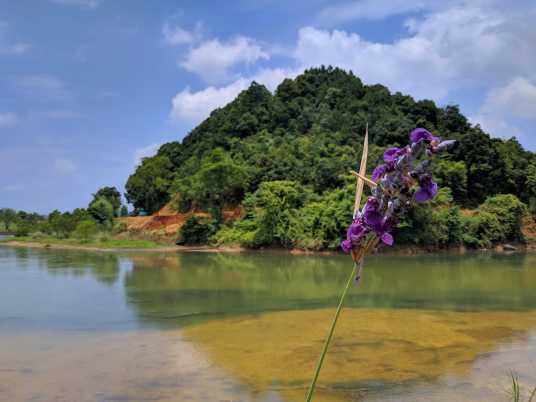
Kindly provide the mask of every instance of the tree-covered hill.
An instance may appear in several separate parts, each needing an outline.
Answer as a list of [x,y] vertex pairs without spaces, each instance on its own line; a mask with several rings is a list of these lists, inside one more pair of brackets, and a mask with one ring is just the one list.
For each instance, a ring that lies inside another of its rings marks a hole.
[[[444,189],[443,206],[465,209],[476,208],[492,196],[499,194],[512,194],[536,211],[536,154],[527,151],[513,138],[506,140],[492,138],[478,126],[472,126],[456,106],[439,107],[431,100],[416,101],[410,96],[392,92],[382,85],[365,85],[353,74],[337,68],[323,67],[309,70],[294,79],[285,79],[273,95],[264,86],[254,83],[223,108],[217,109],[181,141],[164,144],[154,157],[145,158],[126,184],[126,198],[137,207],[153,213],[180,193],[179,207],[184,210],[194,207],[212,210],[217,222],[223,206],[242,204],[246,211],[244,219],[229,226],[212,228],[212,238],[219,241],[236,240],[245,244],[250,236],[253,245],[275,244],[317,248],[334,247],[350,219],[352,179],[347,172],[358,163],[365,126],[368,121],[371,144],[370,170],[379,161],[383,148],[389,145],[406,145],[408,133],[415,127],[423,127],[444,138],[459,140],[457,146],[448,154],[437,160],[434,170],[437,180]],[[329,217],[334,224],[323,223],[318,211],[306,214],[305,210],[318,208],[323,202],[326,208],[336,208]],[[261,219],[281,220],[269,223],[268,233],[258,233]],[[410,227],[424,223],[408,222],[406,226]],[[282,211],[290,216],[282,217],[276,213]],[[466,212],[467,217],[482,214]],[[441,205],[435,205],[434,213],[441,209]],[[318,245],[312,240],[318,235]]]

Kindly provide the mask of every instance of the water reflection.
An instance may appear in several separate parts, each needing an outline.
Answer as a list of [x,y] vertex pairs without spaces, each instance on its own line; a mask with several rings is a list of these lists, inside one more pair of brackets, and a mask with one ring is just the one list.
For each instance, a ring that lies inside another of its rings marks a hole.
[[89,275],[98,281],[104,284],[112,285],[119,279],[120,265],[120,257],[111,253],[93,253],[72,251],[66,252],[59,252],[56,250],[50,250],[38,251],[27,248],[0,248],[0,258],[9,258],[10,253],[15,258],[16,264],[20,269],[24,269],[30,266],[37,266],[48,271],[51,276],[72,276],[77,277]]
[[[349,269],[349,259],[336,257],[307,256],[295,257],[284,254],[253,254],[191,254],[156,257],[145,255],[132,256],[133,268],[127,275],[125,283],[128,299],[143,321],[169,327],[193,323],[227,315],[298,309],[313,309],[335,305]],[[536,258],[532,255],[499,256],[490,254],[469,256],[377,257],[368,260],[363,283],[358,292],[352,292],[348,299],[348,307],[420,308],[463,311],[486,310],[524,310],[536,308]]]
[[[291,402],[301,401],[342,286],[351,267],[347,258],[335,256],[292,256],[284,253],[206,254],[101,253],[0,248],[0,400],[99,400],[210,401],[214,400]],[[372,257],[367,262],[363,285],[351,293],[321,378],[318,401],[412,401],[473,400],[506,401],[507,369],[517,369],[526,385],[536,383],[530,360],[536,360],[536,255],[471,254],[466,256]]]

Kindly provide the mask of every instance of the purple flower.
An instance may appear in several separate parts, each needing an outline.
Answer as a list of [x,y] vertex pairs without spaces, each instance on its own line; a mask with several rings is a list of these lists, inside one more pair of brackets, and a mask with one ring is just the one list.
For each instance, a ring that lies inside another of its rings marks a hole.
[[388,168],[389,167],[385,164],[380,164],[382,165],[378,165],[374,170],[371,177],[373,181],[377,181],[379,179],[387,172]]
[[389,217],[384,217],[381,221],[374,225],[373,224],[373,229],[377,236],[381,239],[384,244],[391,246],[394,241],[393,236],[389,233],[393,227],[392,221]]
[[350,226],[348,229],[347,234],[347,239],[351,241],[352,242],[358,242],[364,237],[366,233],[366,229],[362,223],[358,220],[354,220],[354,221]]
[[353,246],[351,241],[347,239],[341,242],[341,246],[342,250],[346,253],[349,253],[352,249]]
[[406,152],[406,148],[402,148],[392,147],[393,148],[388,148],[384,153],[383,157],[385,162],[395,162],[398,157]]
[[392,246],[394,242],[394,240],[393,236],[389,233],[386,232],[382,234],[381,239],[383,243],[389,246]]
[[[430,171],[431,159],[435,153],[451,148],[456,141],[442,141],[423,128],[417,128],[410,133],[411,144],[402,148],[393,147],[386,149],[383,155],[384,163],[376,167],[372,174],[372,179],[378,184],[372,188],[371,194],[361,211],[348,229],[346,238],[340,245],[345,252],[350,252],[353,248],[359,247],[367,237],[374,238],[389,246],[394,244],[392,230],[412,205],[433,199],[437,195],[438,187],[432,179]],[[413,190],[415,180],[418,180],[418,189]]]
[[351,251],[354,245],[354,244],[358,244],[361,239],[364,238],[368,231],[367,227],[364,224],[362,220],[359,218],[354,220],[350,226],[347,231],[347,239],[341,242],[341,247],[343,251],[347,253]]
[[383,218],[382,214],[378,211],[379,205],[378,199],[374,197],[369,197],[363,209],[363,216],[365,223],[372,226],[379,223]]
[[436,183],[432,181],[432,176],[427,173],[419,176],[419,189],[415,193],[414,197],[416,202],[424,202],[434,198],[438,191],[438,187]]
[[410,134],[410,139],[414,144],[423,140],[431,142],[435,141],[439,141],[439,138],[434,136],[427,130],[423,128],[415,128]]

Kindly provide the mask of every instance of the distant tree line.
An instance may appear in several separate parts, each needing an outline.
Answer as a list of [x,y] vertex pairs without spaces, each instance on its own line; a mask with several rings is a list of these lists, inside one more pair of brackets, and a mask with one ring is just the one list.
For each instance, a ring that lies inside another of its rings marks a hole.
[[0,208],[0,223],[6,232],[11,232],[18,236],[27,236],[35,233],[62,238],[76,237],[84,240],[88,240],[100,232],[106,232],[112,230],[114,218],[128,215],[128,208],[121,203],[121,195],[115,187],[105,187],[97,190],[87,208],[77,208],[72,211],[61,212],[57,209],[46,215],[18,211],[8,208]]

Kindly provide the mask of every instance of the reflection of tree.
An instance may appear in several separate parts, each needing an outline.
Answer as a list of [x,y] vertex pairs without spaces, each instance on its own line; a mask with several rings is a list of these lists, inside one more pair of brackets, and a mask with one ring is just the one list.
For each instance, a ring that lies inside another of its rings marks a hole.
[[[52,250],[46,251],[34,252],[33,256],[38,260],[38,264],[46,269],[52,275],[79,276],[90,275],[100,282],[109,285],[116,283],[119,276],[119,257],[111,253],[99,253]],[[25,258],[29,257],[25,254]]]
[[[165,258],[147,255],[133,258],[134,265],[126,280],[127,296],[142,320],[165,326],[173,326],[201,321],[223,315],[254,314],[259,312],[317,308],[335,305],[350,264],[348,258],[319,256],[293,256],[283,253],[207,254],[200,253],[177,255]],[[454,310],[521,309],[536,307],[536,270],[530,268],[536,261],[536,257],[528,255],[506,256],[487,255],[451,256],[438,256],[400,257],[384,256],[370,258],[367,262],[363,286],[349,297],[348,306],[425,308]]]

